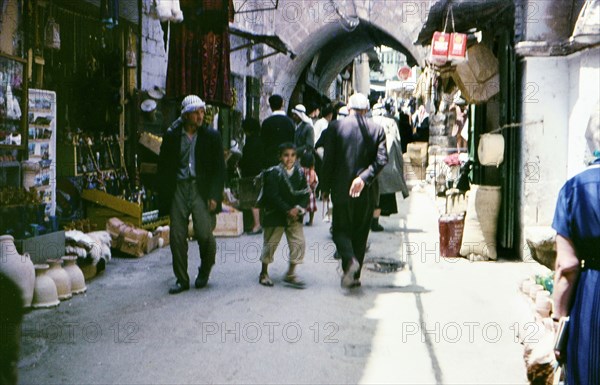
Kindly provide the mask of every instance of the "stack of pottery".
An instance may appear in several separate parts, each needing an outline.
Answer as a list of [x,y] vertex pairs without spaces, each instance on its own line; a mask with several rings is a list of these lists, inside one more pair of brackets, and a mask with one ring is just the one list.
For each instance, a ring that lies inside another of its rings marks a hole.
[[49,264],[35,264],[35,271],[36,275],[32,307],[35,308],[45,308],[57,306],[60,302],[58,298],[57,286],[47,273],[49,269]]
[[72,298],[71,283],[71,279],[69,275],[62,267],[62,263],[63,263],[61,259],[48,259],[47,262],[50,267],[47,274],[54,282],[56,286],[59,300],[66,300]]
[[68,274],[70,278],[71,282],[71,290],[72,294],[80,294],[85,292],[87,288],[85,284],[84,276],[82,270],[76,265],[77,257],[71,256],[65,256],[61,258],[65,263],[64,269]]
[[9,235],[4,235],[0,237],[0,270],[17,284],[21,291],[23,301],[23,305],[26,309],[31,306],[33,296],[36,277],[34,266],[27,252],[22,255],[19,255],[14,244],[14,238]]

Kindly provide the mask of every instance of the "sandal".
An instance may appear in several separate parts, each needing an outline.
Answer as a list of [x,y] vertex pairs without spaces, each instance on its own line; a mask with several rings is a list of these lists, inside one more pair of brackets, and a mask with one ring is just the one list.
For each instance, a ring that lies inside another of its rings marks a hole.
[[286,275],[284,279],[282,280],[289,286],[299,289],[304,289],[306,285],[304,281],[301,280],[294,274],[290,275]]
[[259,279],[259,283],[264,286],[270,287],[274,286],[274,284],[273,282],[267,274],[260,274]]

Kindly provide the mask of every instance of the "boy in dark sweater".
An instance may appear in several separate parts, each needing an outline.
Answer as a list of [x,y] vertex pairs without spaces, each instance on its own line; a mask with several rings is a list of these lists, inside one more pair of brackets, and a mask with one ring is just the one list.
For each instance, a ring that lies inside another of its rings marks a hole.
[[304,208],[308,205],[310,190],[303,171],[296,161],[296,149],[293,143],[283,143],[279,148],[279,154],[280,164],[272,167],[264,172],[261,203],[263,216],[264,242],[261,258],[262,268],[259,278],[259,283],[265,286],[273,286],[273,282],[270,278],[268,272],[268,265],[273,262],[273,257],[282,236],[285,233],[289,248],[289,268],[283,282],[297,288],[303,288],[306,284],[296,276],[295,271],[296,264],[302,263],[305,252],[305,240],[303,230],[302,219],[305,212]]

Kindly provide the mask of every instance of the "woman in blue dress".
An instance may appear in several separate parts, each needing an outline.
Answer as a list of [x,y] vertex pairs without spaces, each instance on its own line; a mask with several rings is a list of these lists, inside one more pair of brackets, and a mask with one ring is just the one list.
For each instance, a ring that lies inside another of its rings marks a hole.
[[552,227],[557,231],[556,243],[557,251],[554,297],[555,309],[554,318],[570,316],[566,353],[566,357],[557,356],[561,361],[566,363],[566,384],[571,385],[600,385],[600,125],[597,112],[590,121],[585,135],[591,152],[596,158],[586,170],[568,180],[560,191]]

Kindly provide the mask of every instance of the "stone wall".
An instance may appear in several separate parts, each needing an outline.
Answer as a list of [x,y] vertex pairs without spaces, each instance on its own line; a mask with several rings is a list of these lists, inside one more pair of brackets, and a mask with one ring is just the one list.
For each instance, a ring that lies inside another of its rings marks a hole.
[[142,19],[142,79],[141,90],[148,90],[156,86],[164,88],[166,84],[166,80],[167,60],[165,48],[165,35],[166,31],[164,31],[159,20],[155,16],[155,11],[153,5],[153,0],[143,0]]
[[[268,97],[275,92],[281,94],[288,102],[302,72],[313,57],[333,38],[345,32],[329,0],[311,0],[295,1],[281,0],[277,10],[236,14],[234,26],[262,34],[273,34],[276,30],[278,35],[298,57],[292,60],[289,55],[278,54],[247,66],[247,49],[239,50],[231,55],[231,73],[242,77],[251,76],[261,79],[261,120],[270,114],[267,102]],[[426,50],[413,44],[427,16],[428,2],[418,2],[402,0],[382,0],[375,2],[356,2],[357,11],[362,23],[367,23],[390,34],[401,44],[422,64],[425,56]],[[166,60],[163,39],[163,31],[158,20],[153,18],[152,0],[143,0],[142,39],[142,89],[149,89],[156,85],[164,87],[166,79]],[[321,92],[327,93],[337,74],[357,55],[370,47],[350,44],[339,49],[338,68],[332,68],[328,73],[330,78],[323,82]],[[341,11],[349,15],[354,12],[350,1],[337,1]],[[258,43],[251,53],[252,57],[271,48]],[[243,40],[233,36],[231,36],[232,48]],[[244,3],[236,2],[236,9]]]

